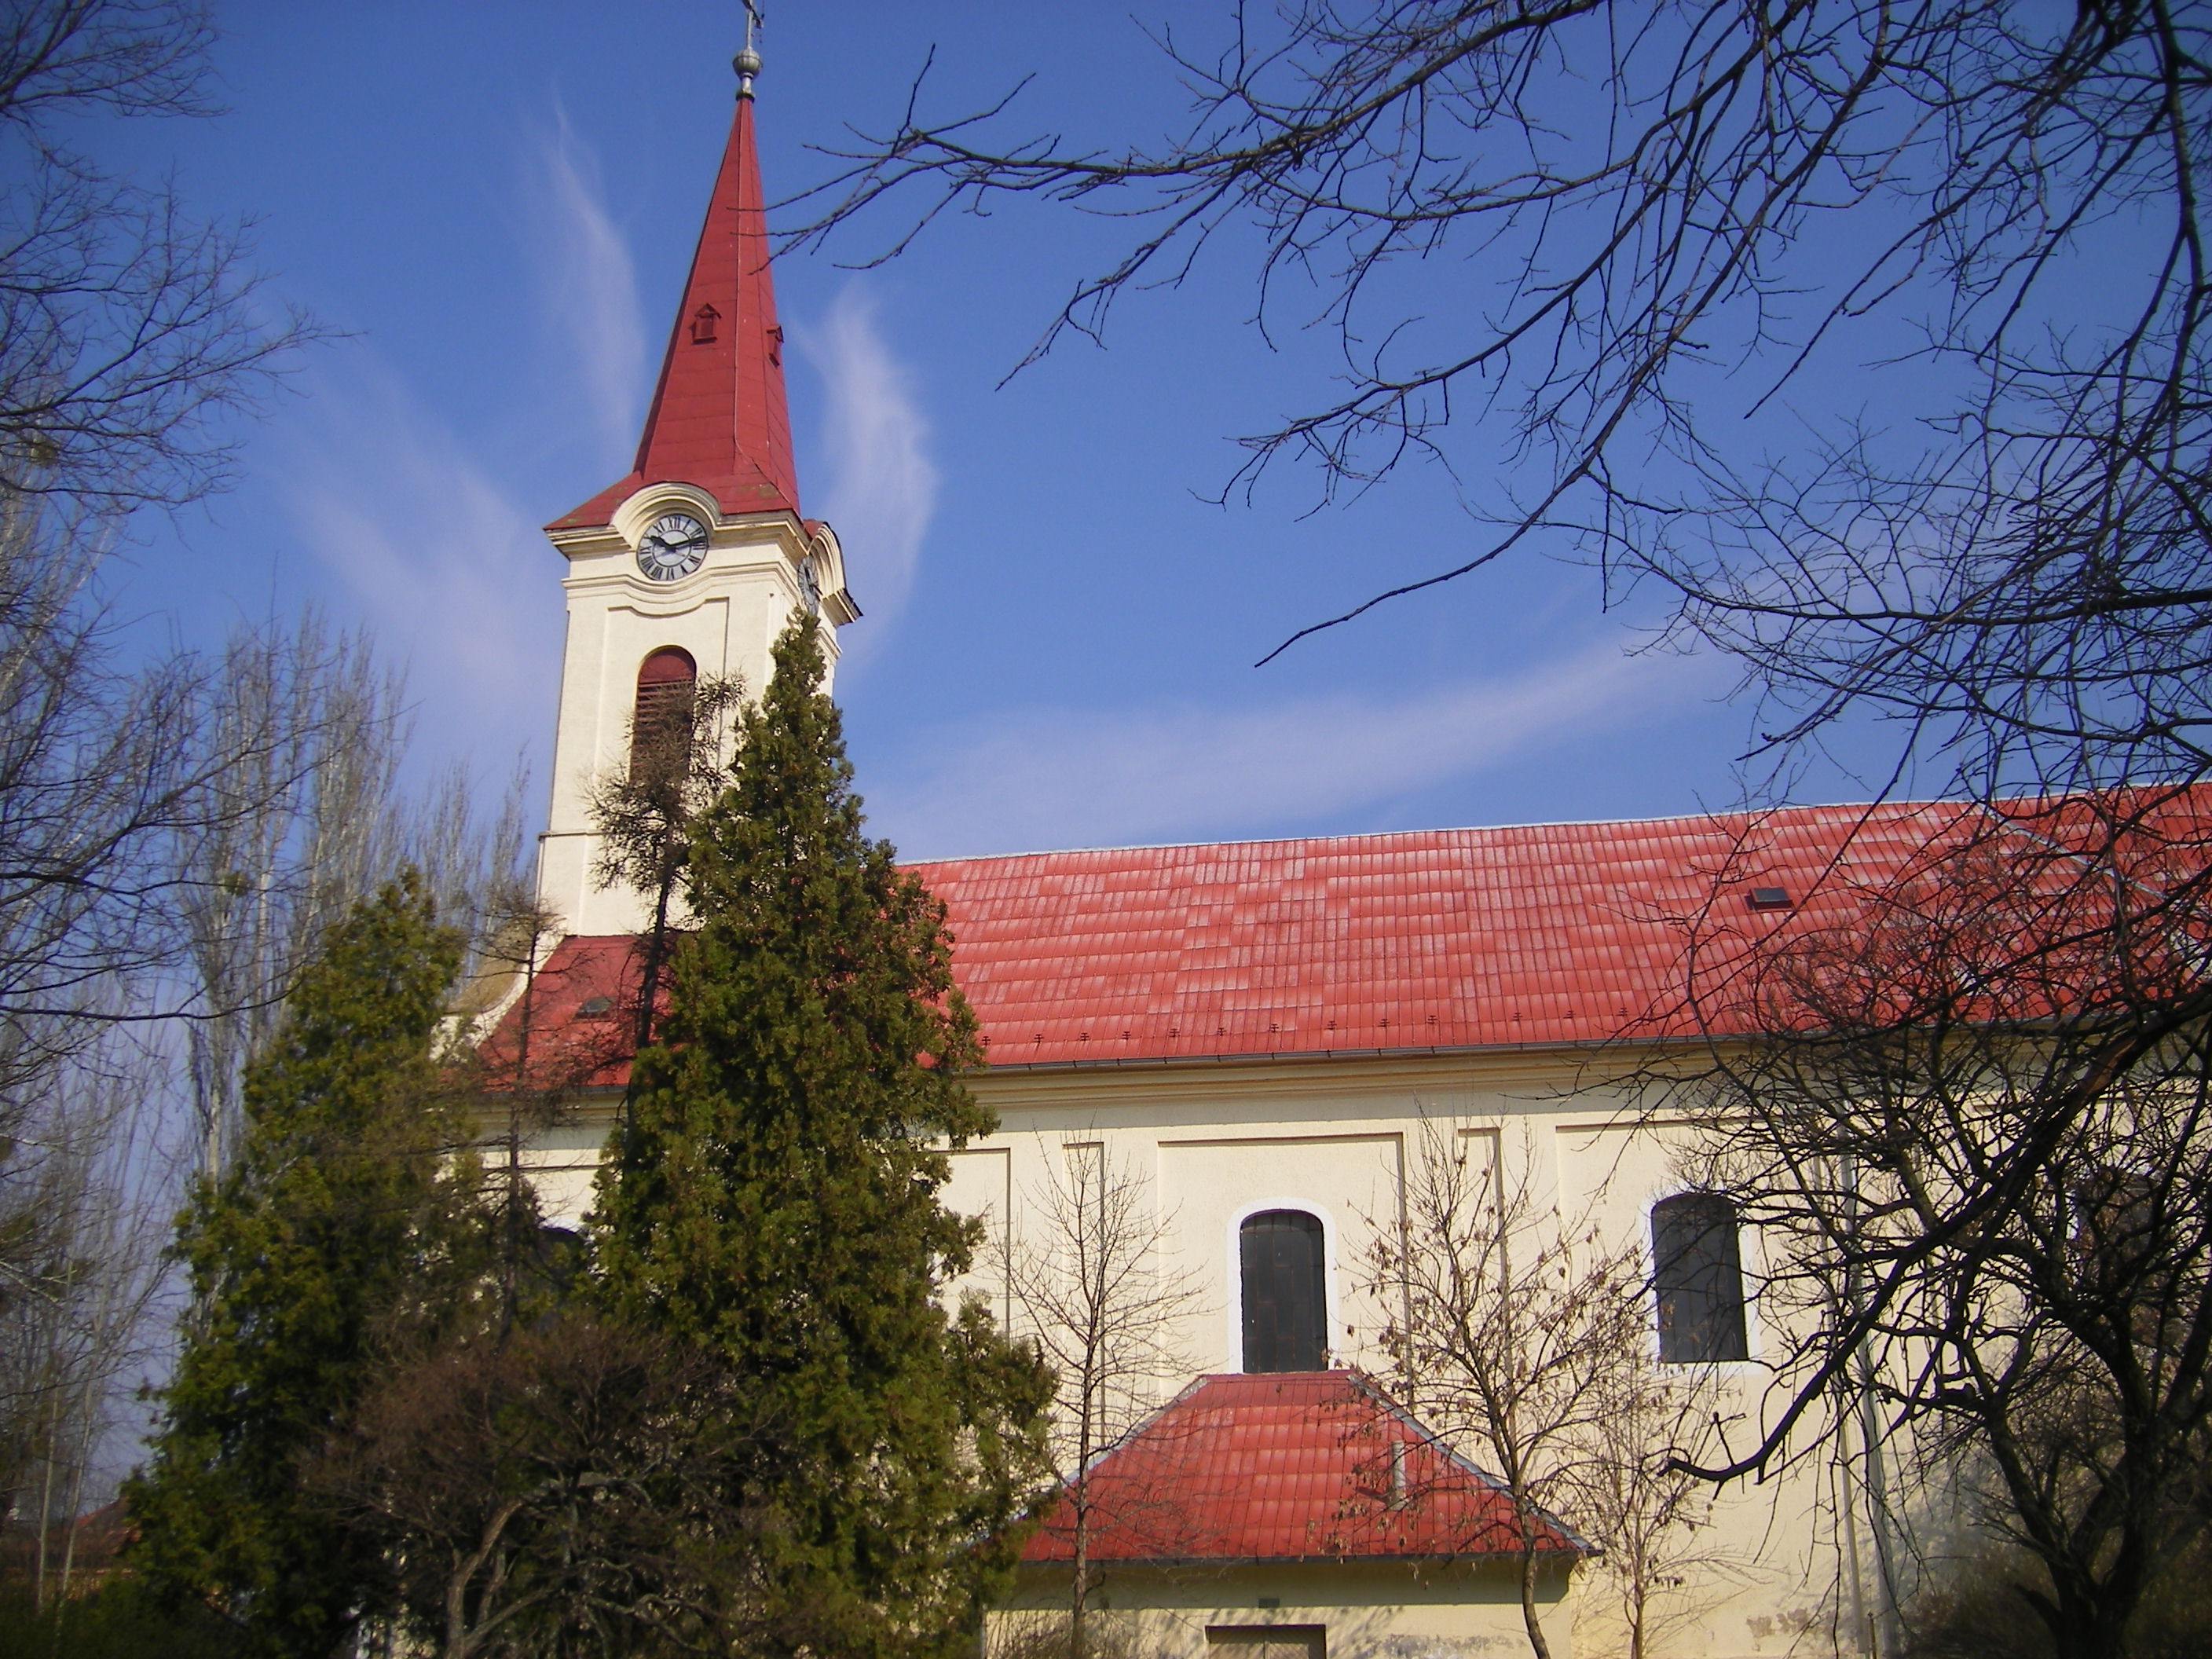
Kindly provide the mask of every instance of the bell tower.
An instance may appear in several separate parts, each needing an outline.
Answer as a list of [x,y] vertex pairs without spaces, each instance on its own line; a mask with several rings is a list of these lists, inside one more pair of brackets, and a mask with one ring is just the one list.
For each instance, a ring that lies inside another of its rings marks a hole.
[[739,79],[733,119],[631,472],[545,528],[566,562],[567,623],[549,827],[540,843],[539,897],[574,935],[634,933],[646,924],[641,902],[633,893],[598,889],[592,875],[597,848],[587,806],[593,781],[626,766],[633,717],[690,676],[739,676],[750,693],[766,684],[771,644],[797,606],[818,610],[834,673],[837,627],[857,618],[835,534],[799,511],[754,125],[753,81],[761,64],[749,40],[734,62]]

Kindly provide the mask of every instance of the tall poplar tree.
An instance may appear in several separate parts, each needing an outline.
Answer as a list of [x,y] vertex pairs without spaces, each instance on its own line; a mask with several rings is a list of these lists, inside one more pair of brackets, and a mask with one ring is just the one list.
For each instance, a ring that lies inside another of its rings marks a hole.
[[749,1430],[767,1448],[744,1474],[756,1595],[749,1644],[766,1651],[925,1656],[961,1653],[1012,1565],[1012,1525],[1036,1492],[1048,1378],[1031,1352],[1006,1340],[978,1303],[948,1315],[940,1293],[969,1263],[981,1229],[941,1206],[946,1152],[993,1124],[959,1080],[981,1057],[974,1018],[954,984],[942,906],[865,830],[835,707],[819,688],[825,662],[816,621],[802,614],[779,640],[764,700],[741,715],[732,783],[696,822],[684,882],[695,929],[678,951],[660,1039],[638,1055],[627,1120],[599,1179],[594,1237],[605,1287],[618,1312],[715,1350],[730,1363]]
[[436,921],[431,900],[411,872],[355,907],[299,980],[283,1025],[243,1078],[244,1145],[229,1171],[198,1181],[180,1220],[175,1253],[188,1270],[195,1302],[147,1468],[129,1484],[136,1568],[167,1592],[212,1605],[241,1626],[241,1652],[326,1659],[376,1598],[381,1572],[375,1551],[301,1490],[303,1466],[364,1396],[382,1355],[468,1297],[481,1275],[472,1160],[453,1158],[468,1127],[433,1060],[433,1038],[460,965],[460,938]]

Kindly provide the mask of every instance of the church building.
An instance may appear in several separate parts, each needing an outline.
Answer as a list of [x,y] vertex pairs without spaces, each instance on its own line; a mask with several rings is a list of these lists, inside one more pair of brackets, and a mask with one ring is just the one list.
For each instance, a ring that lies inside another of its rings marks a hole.
[[[999,1127],[955,1155],[947,1203],[985,1220],[994,1243],[969,1283],[1022,1328],[1006,1266],[1042,1239],[1072,1187],[1127,1194],[1160,1282],[1178,1287],[1158,1346],[1181,1370],[1154,1380],[1156,1413],[1097,1469],[1097,1619],[1121,1622],[1127,1653],[1193,1659],[1224,1647],[1253,1659],[1467,1659],[1522,1652],[1516,1516],[1480,1464],[1385,1394],[1395,1307],[1381,1262],[1417,1163],[1437,1150],[1646,1253],[1650,1358],[1708,1390],[1740,1441],[1758,1434],[1775,1335],[1757,1295],[1761,1241],[1678,1168],[1671,1131],[1608,1085],[1626,1048],[1695,1035],[1680,1012],[1684,917],[1721,917],[1723,942],[1744,948],[1820,909],[1838,848],[1862,860],[1918,842],[1933,807],[1899,806],[1028,854],[912,866],[949,909],[957,977],[981,1023],[989,1063],[971,1082]],[[793,460],[756,143],[752,75],[746,74],[632,471],[546,527],[566,566],[568,623],[540,895],[561,934],[502,1021],[529,1020],[537,1054],[572,1062],[574,1103],[528,1150],[549,1214],[576,1222],[627,1074],[621,1010],[642,901],[594,883],[592,785],[627,768],[632,727],[702,676],[766,682],[771,641],[800,607],[820,614],[834,667],[836,630],[860,619],[835,533],[804,513]],[[1876,1566],[1865,1504],[1843,1465],[1810,1462],[1770,1483],[1728,1488],[1700,1510],[1698,1561],[1654,1585],[1652,1655],[1865,1651]],[[1541,1516],[1545,1621],[1554,1655],[1624,1652],[1614,1570],[1566,1516]],[[1057,1523],[1036,1534],[1010,1619],[1065,1603],[1069,1545]]]

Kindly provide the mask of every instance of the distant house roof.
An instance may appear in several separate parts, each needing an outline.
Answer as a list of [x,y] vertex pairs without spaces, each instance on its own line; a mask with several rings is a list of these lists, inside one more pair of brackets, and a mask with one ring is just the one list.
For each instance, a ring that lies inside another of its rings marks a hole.
[[[1089,1472],[1091,1558],[1103,1563],[1297,1562],[1371,1559],[1445,1559],[1518,1554],[1523,1541],[1515,1508],[1498,1483],[1448,1449],[1356,1370],[1261,1375],[1212,1375],[1198,1378]],[[1075,1512],[1065,1495],[1023,1551],[1026,1565],[1072,1561]],[[1553,1516],[1530,1511],[1538,1553],[1559,1556],[1589,1554],[1590,1547]]]
[[[957,981],[978,1016],[993,1068],[1546,1046],[1730,1030],[1730,980],[1779,933],[1862,926],[1864,894],[1928,868],[1969,839],[1991,834],[2060,856],[2082,808],[2060,801],[1986,808],[1953,803],[1802,807],[1686,817],[1048,853],[918,863],[909,866],[947,905]],[[538,1028],[544,1056],[591,1060],[592,1081],[621,1082],[623,1021],[580,1014],[602,996],[621,1007],[629,939],[581,936],[562,942],[539,977]],[[2166,796],[2153,819],[2185,818],[2181,855],[2202,865],[2203,790]]]
[[[48,1547],[65,1544],[70,1556],[71,1595],[81,1596],[90,1594],[116,1571],[120,1552],[137,1537],[137,1529],[120,1498],[70,1521],[57,1516],[46,1537]],[[40,1569],[40,1542],[36,1527],[0,1534],[0,1577],[14,1583],[33,1582]]]

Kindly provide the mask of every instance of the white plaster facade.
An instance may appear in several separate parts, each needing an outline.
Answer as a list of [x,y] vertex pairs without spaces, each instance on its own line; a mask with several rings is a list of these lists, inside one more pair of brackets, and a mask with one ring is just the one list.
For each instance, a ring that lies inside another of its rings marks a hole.
[[[673,645],[689,653],[704,678],[738,676],[756,696],[767,681],[772,644],[803,599],[800,562],[813,559],[832,678],[837,655],[836,627],[859,615],[846,590],[842,553],[828,526],[785,514],[724,514],[708,492],[680,483],[642,488],[622,504],[605,526],[551,530],[548,535],[566,560],[567,621],[548,827],[540,842],[539,898],[562,919],[562,933],[592,935],[635,933],[647,920],[636,895],[599,887],[592,876],[596,850],[588,806],[594,780],[626,768],[639,668],[652,651]],[[636,548],[646,530],[664,513],[687,513],[708,529],[708,549],[700,568],[674,581],[650,580],[638,568]]]
[[[1364,1269],[1378,1225],[1392,1225],[1425,1128],[1440,1126],[1511,1179],[1523,1159],[1563,1214],[1590,1217],[1613,1239],[1648,1242],[1650,1205],[1681,1188],[1667,1124],[1631,1120],[1620,1097],[1591,1083],[1585,1051],[1559,1050],[990,1069],[970,1085],[1000,1120],[996,1132],[952,1155],[947,1204],[985,1220],[1000,1243],[1036,1236],[1054,1161],[1079,1146],[1144,1181],[1172,1267],[1190,1273],[1198,1291],[1179,1335],[1190,1374],[1242,1370],[1237,1222],[1261,1208],[1303,1208],[1321,1218],[1326,1233],[1332,1360],[1388,1376],[1381,1337],[1392,1313]],[[1681,1591],[1662,1598],[1666,1632],[1647,1649],[1652,1659],[1749,1659],[1750,1656],[1865,1653],[1874,1597],[1872,1540],[1833,1462],[1814,1459],[1769,1482],[1733,1486],[1715,1502],[1704,1552],[1712,1559]],[[1210,1629],[1259,1621],[1328,1627],[1328,1656],[1457,1659],[1527,1650],[1510,1594],[1480,1569],[1456,1568],[1430,1579],[1400,1570],[1306,1566],[1259,1569],[1108,1571],[1106,1596],[1144,1634],[1147,1654],[1198,1659]],[[1750,1444],[1778,1403],[1759,1355],[1775,1346],[1756,1298],[1761,1245],[1743,1238],[1751,1360],[1706,1369],[1736,1445]],[[550,1212],[574,1222],[589,1207],[591,1176],[608,1118],[589,1111],[542,1139],[532,1156]],[[1559,1655],[1623,1652],[1601,1573],[1585,1566],[1557,1612]],[[978,1291],[1017,1329],[1019,1315],[986,1258],[955,1292]],[[1030,1573],[1016,1606],[1047,1604],[1050,1582]]]
[[[1156,1659],[1516,1659],[1528,1653],[1514,1568],[1491,1565],[1375,1563],[1248,1565],[1218,1569],[1125,1569],[1110,1579],[1092,1619],[1112,1646]],[[1556,1659],[1591,1652],[1576,1645],[1572,1610],[1559,1574],[1547,1570],[1539,1593],[1540,1622]],[[1027,1620],[1057,1607],[1061,1585],[1042,1575],[1029,1574],[996,1622],[1000,1637],[1019,1631]]]

